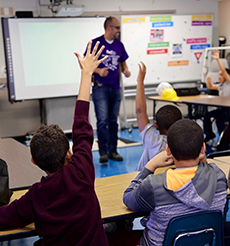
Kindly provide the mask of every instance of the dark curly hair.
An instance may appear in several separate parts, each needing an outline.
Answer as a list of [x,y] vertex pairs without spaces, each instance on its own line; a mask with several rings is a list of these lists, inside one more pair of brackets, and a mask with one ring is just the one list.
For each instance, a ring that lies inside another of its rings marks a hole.
[[69,148],[69,143],[68,139],[65,134],[58,125],[53,124],[48,126],[44,125],[40,126],[32,138],[30,145],[30,149],[32,157],[37,166],[43,170],[50,173],[54,173],[64,165],[67,152]]
[[182,114],[181,112],[176,106],[172,105],[165,105],[158,110],[156,114],[156,121],[159,127],[159,131],[160,130],[166,133],[172,124],[177,121],[181,119],[182,119]]
[[170,149],[172,154],[176,160],[194,160],[199,156],[204,140],[204,136],[202,128],[194,121],[187,119],[183,119],[176,122],[169,128],[167,137],[168,145]]

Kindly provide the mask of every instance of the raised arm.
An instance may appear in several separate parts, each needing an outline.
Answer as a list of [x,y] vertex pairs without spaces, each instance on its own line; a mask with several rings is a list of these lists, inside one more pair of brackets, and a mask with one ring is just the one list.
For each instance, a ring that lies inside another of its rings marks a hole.
[[211,90],[217,90],[217,86],[212,84],[212,80],[211,77],[207,77],[207,88]]
[[213,53],[212,57],[217,61],[219,66],[224,78],[225,78],[226,81],[230,81],[230,76],[227,72],[220,59],[219,56],[220,51],[216,50],[215,50],[211,53]]
[[133,210],[138,211],[150,211],[154,209],[155,205],[153,183],[154,178],[152,174],[153,174],[155,170],[159,167],[167,166],[173,163],[172,156],[167,155],[166,151],[163,151],[151,159],[137,176],[131,183],[127,189],[125,191],[123,197],[123,201],[126,206]]
[[155,172],[155,170],[159,167],[163,167],[168,166],[173,164],[173,160],[171,155],[167,155],[169,154],[165,151],[163,151],[159,153],[150,160],[145,166],[147,169],[153,172]]
[[90,53],[92,44],[92,41],[90,41],[87,50],[85,57],[83,58],[78,54],[80,53],[75,52],[76,57],[77,55],[78,60],[81,70],[81,80],[79,92],[77,101],[78,100],[89,101],[90,97],[91,78],[93,73],[96,69],[100,63],[107,59],[108,55],[103,58],[99,60],[98,59],[104,48],[104,46],[102,46],[100,50],[97,53],[98,45],[99,47],[99,42],[97,42],[93,49],[92,53]]
[[145,95],[144,84],[144,80],[146,72],[146,67],[144,63],[142,61],[140,66],[140,64],[138,64],[139,68],[139,72],[137,78],[136,100],[136,114],[138,125],[140,132],[144,130],[145,126],[149,123],[149,121],[147,113],[146,100]]
[[99,64],[104,61],[108,57],[105,57],[100,60],[97,60],[104,48],[103,45],[97,53],[99,42],[95,45],[91,52],[92,41],[91,43],[90,41],[85,55],[83,59],[78,53],[75,53],[78,59],[79,64],[81,69],[81,79],[78,97],[75,107],[73,127],[72,128],[73,154],[71,159],[71,163],[75,166],[79,175],[84,178],[85,182],[93,186],[94,184],[95,173],[92,158],[93,130],[92,127],[88,120],[89,112],[90,86],[91,88],[91,77],[93,73]]

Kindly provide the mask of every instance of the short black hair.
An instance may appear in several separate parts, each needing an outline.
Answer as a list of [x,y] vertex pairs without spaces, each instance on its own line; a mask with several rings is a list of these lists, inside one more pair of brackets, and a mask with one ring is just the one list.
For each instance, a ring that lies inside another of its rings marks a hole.
[[156,121],[159,127],[159,130],[161,130],[165,132],[167,132],[171,125],[175,122],[181,119],[182,119],[182,114],[181,112],[176,106],[172,105],[165,105],[158,110],[156,114]]
[[194,121],[193,121],[189,119],[182,119],[176,122],[169,128],[167,138],[168,145],[172,154],[175,159],[179,161],[182,160],[195,160],[199,155],[204,142],[204,136],[202,128]]
[[50,173],[54,173],[64,165],[67,152],[69,148],[69,143],[68,139],[65,134],[58,125],[54,124],[48,126],[44,125],[40,126],[32,138],[30,145],[30,149],[32,157],[37,166],[43,170]]

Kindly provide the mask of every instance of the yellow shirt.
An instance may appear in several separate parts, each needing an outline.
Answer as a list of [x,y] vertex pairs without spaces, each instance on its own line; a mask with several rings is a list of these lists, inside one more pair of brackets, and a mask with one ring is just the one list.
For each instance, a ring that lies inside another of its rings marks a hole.
[[168,189],[173,190],[177,190],[181,188],[183,186],[191,179],[194,177],[197,170],[198,166],[194,166],[196,167],[187,168],[171,169],[170,168],[167,172],[166,177],[167,185]]

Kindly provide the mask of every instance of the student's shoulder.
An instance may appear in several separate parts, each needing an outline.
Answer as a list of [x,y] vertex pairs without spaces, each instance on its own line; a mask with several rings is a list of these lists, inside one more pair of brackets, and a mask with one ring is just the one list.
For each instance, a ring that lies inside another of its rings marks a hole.
[[144,134],[148,131],[153,132],[151,131],[155,131],[155,130],[152,123],[147,123],[149,124],[146,124],[144,128],[140,133],[140,134]]
[[150,186],[154,186],[154,189],[159,186],[161,187],[164,182],[167,172],[167,169],[165,172],[154,174],[156,173],[152,173],[150,174],[144,179],[143,184],[143,185]]
[[209,169],[213,169],[216,173],[218,178],[219,177],[225,178],[226,176],[224,172],[215,164],[215,161],[212,162],[214,163],[205,164]]
[[149,142],[155,142],[157,138],[158,141],[166,141],[167,143],[167,136],[160,134],[159,133],[154,127],[151,123],[148,123],[143,130],[143,131],[140,132],[140,137],[141,135],[142,139],[144,139]]
[[167,171],[164,171],[166,172],[155,174],[150,174],[142,181],[141,188],[142,194],[146,194],[146,196],[153,194],[154,196],[158,194],[164,194],[166,186],[166,177]]

